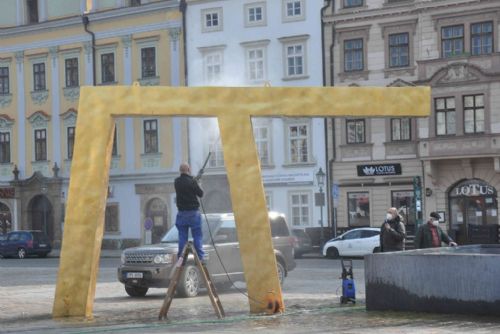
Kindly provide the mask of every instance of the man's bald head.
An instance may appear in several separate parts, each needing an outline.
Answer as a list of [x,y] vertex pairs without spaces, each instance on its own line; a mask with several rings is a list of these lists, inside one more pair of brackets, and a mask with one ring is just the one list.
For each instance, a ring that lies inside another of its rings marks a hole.
[[190,175],[191,171],[190,172],[190,167],[188,163],[182,163],[179,168],[180,173],[182,174],[186,174]]

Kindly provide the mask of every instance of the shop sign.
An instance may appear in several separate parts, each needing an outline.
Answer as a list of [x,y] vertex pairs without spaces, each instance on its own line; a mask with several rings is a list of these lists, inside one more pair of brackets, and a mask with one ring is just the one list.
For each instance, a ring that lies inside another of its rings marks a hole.
[[15,188],[8,187],[10,188],[0,188],[0,198],[14,198],[15,196]]
[[468,197],[477,196],[483,196],[494,195],[496,191],[495,190],[492,186],[486,184],[474,183],[469,183],[471,184],[461,185],[457,186],[454,190],[452,194],[455,196],[464,196]]
[[300,183],[313,183],[313,172],[311,171],[309,172],[299,172],[282,174],[262,175],[262,179],[264,184],[277,184]]
[[397,163],[398,164],[387,164],[365,165],[357,165],[357,172],[358,176],[378,176],[397,175],[401,175],[402,171],[401,164]]

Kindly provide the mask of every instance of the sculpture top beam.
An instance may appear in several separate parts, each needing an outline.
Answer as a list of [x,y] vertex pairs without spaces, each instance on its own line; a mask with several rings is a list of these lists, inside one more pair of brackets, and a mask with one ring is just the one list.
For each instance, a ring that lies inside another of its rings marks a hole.
[[[234,103],[233,111],[239,115],[257,116],[320,117],[346,116],[367,117],[400,116],[424,117],[430,115],[430,87],[257,87],[253,88],[245,87],[163,87],[116,86],[112,87],[82,87],[81,97],[89,101],[79,101],[81,103],[93,105],[95,112],[103,113],[99,107],[114,105],[118,99],[120,104],[128,106],[126,111],[115,109],[107,112],[113,116],[143,116],[147,115],[168,116],[228,116],[228,108],[221,108],[221,102],[228,106]],[[92,101],[100,101],[94,105]],[[195,100],[197,107],[193,106]]]

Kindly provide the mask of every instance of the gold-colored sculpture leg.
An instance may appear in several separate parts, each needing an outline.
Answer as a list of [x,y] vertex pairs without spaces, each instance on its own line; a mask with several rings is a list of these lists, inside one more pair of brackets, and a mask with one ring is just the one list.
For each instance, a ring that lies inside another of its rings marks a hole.
[[238,237],[240,244],[240,250],[248,291],[251,313],[262,313],[267,311],[267,295],[271,290],[283,310],[284,306],[277,270],[277,266],[273,248],[264,190],[261,177],[259,160],[253,137],[253,131],[250,117],[233,114],[219,118],[219,125],[224,152],[224,157],[230,188],[233,209],[237,226]]
[[[111,156],[114,121],[108,114],[99,114],[99,110],[95,108],[92,117],[78,117],[76,140],[67,205],[59,269],[52,317],[79,316],[92,317],[96,281],[98,272],[101,246],[103,235],[105,209]],[[96,131],[110,135],[100,136],[95,136]]]

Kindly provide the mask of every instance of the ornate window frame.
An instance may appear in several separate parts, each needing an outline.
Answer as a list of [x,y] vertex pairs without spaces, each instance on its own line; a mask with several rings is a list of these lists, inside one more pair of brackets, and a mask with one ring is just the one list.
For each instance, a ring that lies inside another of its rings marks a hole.
[[[223,8],[221,7],[216,7],[214,8],[207,8],[203,9],[200,11],[201,19],[201,31],[202,33],[206,33],[218,31],[222,31],[223,29]],[[217,26],[207,26],[206,15],[209,14],[217,14],[218,18],[218,22]]]
[[[384,40],[385,60],[384,77],[386,78],[395,76],[399,77],[405,75],[414,76],[416,67],[415,64],[414,48],[416,28],[419,19],[411,19],[413,20],[408,20],[386,23],[380,23],[379,25],[381,29],[382,37]],[[398,33],[408,33],[409,42],[408,43],[409,49],[408,51],[409,55],[408,66],[404,67],[390,68],[389,35],[396,34]]]
[[[341,82],[348,80],[368,80],[369,76],[368,49],[369,33],[372,25],[371,24],[362,26],[354,27],[340,28],[336,30],[336,38],[338,49],[340,50],[339,57],[339,68],[340,70],[337,74]],[[364,66],[362,71],[350,71],[346,72],[344,69],[344,42],[353,39],[363,39],[363,62]]]
[[[267,48],[271,41],[267,39],[265,40],[254,41],[248,42],[243,42],[239,44],[244,48],[245,55],[245,59],[246,79],[249,83],[254,84],[259,84],[268,81],[267,58]],[[263,78],[257,79],[251,79],[250,76],[251,71],[250,66],[249,51],[256,50],[260,48],[263,52]]]
[[[158,53],[159,46],[160,36],[149,36],[151,37],[139,38],[134,38],[134,41],[137,47],[138,53],[139,65],[138,69],[139,69],[138,77],[137,81],[143,86],[156,86],[160,84],[159,68]],[[142,49],[146,48],[155,48],[155,75],[151,77],[142,77]]]
[[11,86],[13,70],[12,72],[12,59],[13,58],[10,57],[6,58],[0,58],[0,67],[7,67],[8,69],[9,75],[8,79],[9,83],[9,92],[4,94],[0,93],[0,109],[3,108],[7,107],[11,104],[12,100],[12,86]]
[[[267,9],[266,2],[258,1],[260,2],[252,2],[244,4],[244,26],[248,28],[250,27],[265,26],[267,25]],[[262,12],[262,19],[258,21],[250,21],[249,12],[251,9],[255,9],[256,8],[261,8]]]
[[[113,85],[118,84],[119,80],[118,78],[120,71],[117,71],[117,54],[118,42],[102,45],[96,46],[97,50],[96,51],[96,82],[98,82],[98,85]],[[102,70],[101,55],[111,53],[114,55],[114,82],[108,82],[102,83]]]

